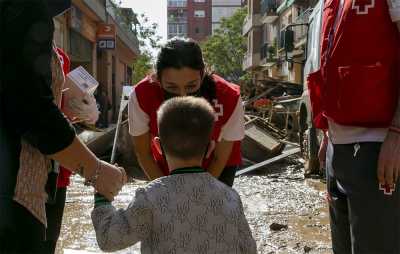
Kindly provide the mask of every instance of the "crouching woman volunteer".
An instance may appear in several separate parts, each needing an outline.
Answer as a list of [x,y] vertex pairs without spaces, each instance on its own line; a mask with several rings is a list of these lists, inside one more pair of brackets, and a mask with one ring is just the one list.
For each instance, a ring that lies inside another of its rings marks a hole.
[[[158,136],[156,113],[163,101],[175,96],[195,96],[202,97],[209,101],[215,111],[215,122],[212,139],[203,161],[203,167],[208,169],[211,174],[229,186],[233,185],[235,173],[241,163],[241,156],[240,143],[244,136],[244,114],[239,87],[214,74],[206,73],[201,49],[197,43],[190,39],[174,38],[166,43],[159,52],[156,64],[156,75],[147,77],[136,85],[130,97],[129,108],[129,131],[133,138],[136,155],[141,166],[150,180],[168,175],[168,166],[162,154],[162,148],[156,145],[153,138]],[[182,143],[189,143],[191,140],[181,140]]]

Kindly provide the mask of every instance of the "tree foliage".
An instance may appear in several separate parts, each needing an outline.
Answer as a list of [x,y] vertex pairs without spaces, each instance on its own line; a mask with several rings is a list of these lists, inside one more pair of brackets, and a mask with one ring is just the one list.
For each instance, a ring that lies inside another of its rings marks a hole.
[[133,77],[133,83],[136,84],[141,80],[148,75],[149,75],[152,70],[153,66],[153,58],[150,52],[144,49],[138,57],[133,65],[134,70]]
[[154,23],[150,23],[148,17],[143,14],[141,14],[139,19],[139,23],[136,29],[140,47],[141,54],[138,57],[133,65],[133,78],[134,84],[141,80],[151,72],[153,68],[154,62],[154,57],[151,52],[160,47],[160,42],[162,37],[157,34],[158,24]]
[[221,26],[215,30],[214,34],[207,39],[202,45],[202,48],[205,60],[210,68],[218,74],[229,80],[236,82],[247,80],[245,73],[242,69],[242,62],[246,52],[246,40],[242,33],[243,23],[247,13],[247,8],[240,8],[230,18],[222,19]]
[[129,11],[128,13],[125,8],[120,8],[121,1],[117,2],[116,0],[113,0],[112,4],[119,19],[123,24],[126,27],[130,30],[136,34],[139,44],[140,54],[136,60],[133,65],[133,77],[132,79],[135,84],[142,79],[152,71],[153,64],[154,62],[154,58],[151,52],[160,47],[159,43],[162,37],[157,34],[158,24],[156,23],[151,23],[148,17],[144,14],[139,14]]

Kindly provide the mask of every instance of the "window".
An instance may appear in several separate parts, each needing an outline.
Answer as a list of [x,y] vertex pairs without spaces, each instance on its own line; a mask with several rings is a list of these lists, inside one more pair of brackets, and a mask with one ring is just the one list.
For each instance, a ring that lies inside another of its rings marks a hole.
[[177,29],[176,25],[174,24],[169,24],[168,27],[168,33],[176,33]]
[[203,10],[195,10],[194,15],[194,17],[199,18],[204,18],[205,16],[205,11]]
[[232,16],[239,7],[212,7],[212,22],[221,22],[221,19],[224,18],[228,18]]
[[[212,4],[216,6],[240,6],[242,5],[242,1],[240,0],[212,0]],[[246,1],[249,2],[249,6],[251,5],[250,1]],[[270,1],[272,0],[268,0]],[[275,1],[277,0],[273,0]]]
[[168,27],[168,32],[169,38],[175,36],[186,36],[187,32],[187,25],[185,24],[169,24]]
[[168,7],[186,7],[187,5],[187,1],[185,0],[168,0]]
[[205,0],[194,0],[195,3],[204,3],[207,1]]
[[198,27],[195,28],[195,33],[198,34],[200,33],[200,28]]

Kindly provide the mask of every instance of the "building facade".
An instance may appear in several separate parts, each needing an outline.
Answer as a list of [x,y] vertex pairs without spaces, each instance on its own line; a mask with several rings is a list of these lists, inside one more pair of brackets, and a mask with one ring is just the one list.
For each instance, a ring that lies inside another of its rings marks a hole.
[[212,34],[220,26],[222,18],[228,18],[232,16],[238,9],[242,7],[242,0],[212,0],[212,7],[211,5],[212,11],[212,15],[211,13],[212,19]]
[[188,1],[186,0],[168,0],[167,9],[167,19],[168,25],[167,29],[168,39],[178,36],[179,37],[187,37],[188,35]]
[[187,11],[188,19],[188,37],[196,40],[197,41],[202,41],[206,39],[211,33],[211,0],[188,0],[188,13]]
[[[305,57],[307,38],[307,26],[301,24],[308,23],[308,19],[311,12],[317,1],[315,0],[247,0],[248,14],[243,26],[243,34],[247,39],[248,50],[243,62],[243,69],[252,73],[253,83],[254,85],[272,78],[297,84],[302,84],[303,80],[303,62]],[[294,51],[289,53],[284,51],[284,31],[290,25],[296,25],[291,28],[294,33]],[[286,61],[288,56],[293,61]]]
[[219,27],[222,18],[227,18],[233,15],[234,12],[243,5],[242,0],[168,0],[167,8],[168,26],[168,39],[176,36],[181,37],[188,37],[198,41],[202,41],[212,34],[215,29]]
[[[72,8],[63,15],[55,18],[55,31],[54,38],[57,46],[63,49],[69,56],[71,60],[71,70],[81,65],[93,76],[99,81],[99,86],[96,93],[105,93],[111,107],[105,117],[110,121],[115,120],[117,116],[122,92],[122,86],[127,85],[132,85],[132,65],[139,54],[139,44],[133,30],[128,27],[120,19],[115,6],[108,0],[72,0]],[[114,49],[100,49],[99,44],[98,31],[100,27],[105,25],[111,25],[115,28]]]

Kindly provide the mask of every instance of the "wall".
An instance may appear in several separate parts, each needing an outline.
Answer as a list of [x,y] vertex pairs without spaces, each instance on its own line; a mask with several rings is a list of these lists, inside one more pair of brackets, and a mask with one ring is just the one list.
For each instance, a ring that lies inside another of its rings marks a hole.
[[[198,41],[204,40],[207,36],[211,35],[211,0],[206,0],[204,3],[194,2],[194,0],[190,0],[187,7],[188,19],[188,37],[192,38]],[[201,10],[205,12],[205,17],[195,17],[195,10]]]
[[241,0],[212,0],[212,5],[215,6],[219,6],[217,5],[221,6],[223,5],[230,6],[228,5],[233,6],[241,6]]

